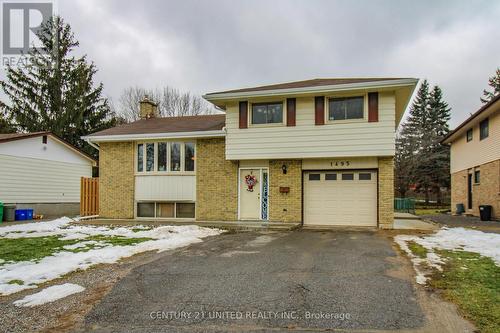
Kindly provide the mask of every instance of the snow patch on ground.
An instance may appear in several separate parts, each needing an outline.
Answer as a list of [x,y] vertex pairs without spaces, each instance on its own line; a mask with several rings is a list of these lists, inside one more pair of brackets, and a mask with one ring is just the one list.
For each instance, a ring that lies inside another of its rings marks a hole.
[[[435,249],[444,250],[459,250],[477,253],[483,256],[491,258],[497,266],[500,266],[500,234],[486,233],[481,231],[462,228],[448,228],[444,227],[434,234],[424,236],[406,235],[397,235],[394,240],[400,247],[410,258],[416,272],[416,279],[418,284],[425,284],[428,279],[426,276],[425,267],[441,270],[444,260],[434,251]],[[424,247],[427,251],[426,258],[421,258],[414,255],[408,247],[408,242],[412,241]]]
[[[63,218],[52,221],[10,226],[0,228],[0,237],[17,238],[51,236],[57,236],[61,239],[81,239],[81,242],[65,247],[66,250],[81,248],[94,243],[85,238],[96,235],[113,236],[120,236],[128,238],[152,238],[150,240],[133,245],[117,246],[97,241],[98,248],[81,252],[61,251],[37,261],[28,261],[12,263],[4,263],[0,265],[0,295],[7,295],[27,289],[36,288],[40,284],[54,279],[78,269],[84,270],[96,264],[109,263],[114,263],[123,258],[147,251],[155,251],[160,252],[173,249],[195,243],[202,242],[203,238],[220,234],[223,230],[199,227],[194,225],[180,226],[162,226],[153,228],[140,226],[114,227],[69,224],[75,221],[67,218]],[[8,283],[14,280],[21,280],[24,284]]]
[[67,296],[82,292],[86,289],[79,285],[68,283],[60,285],[56,285],[46,288],[39,292],[25,297],[22,299],[15,301],[14,304],[19,307],[31,307],[40,305],[58,300]]

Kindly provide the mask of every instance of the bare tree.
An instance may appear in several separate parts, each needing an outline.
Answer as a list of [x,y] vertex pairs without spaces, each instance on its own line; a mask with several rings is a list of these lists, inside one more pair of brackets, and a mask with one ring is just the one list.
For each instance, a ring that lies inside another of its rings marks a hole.
[[130,122],[135,121],[139,119],[139,102],[147,95],[158,104],[158,109],[160,116],[165,117],[198,115],[203,114],[214,114],[218,111],[209,103],[200,97],[189,92],[182,92],[174,88],[167,86],[161,89],[148,90],[138,87],[130,87],[125,89],[120,96],[116,113],[123,118]]

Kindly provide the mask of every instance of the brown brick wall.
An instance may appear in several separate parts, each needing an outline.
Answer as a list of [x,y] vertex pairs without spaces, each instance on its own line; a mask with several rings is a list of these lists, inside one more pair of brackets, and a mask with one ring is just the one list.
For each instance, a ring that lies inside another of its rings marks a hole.
[[212,221],[216,220],[225,221],[233,221],[237,220],[238,186],[238,163],[231,161],[225,160],[225,143],[224,139],[214,138],[216,139],[207,139],[197,140],[196,157],[196,219],[200,221]]
[[378,160],[379,167],[378,174],[379,179],[378,182],[378,210],[379,228],[388,229],[393,228],[394,216],[394,161],[393,157],[380,157]]
[[[451,175],[451,206],[452,212],[456,213],[456,203],[463,203],[467,212],[479,217],[479,205],[492,205],[492,216],[497,219],[500,219],[500,159],[492,162],[481,165],[477,168],[480,170],[480,184],[473,184],[472,191],[472,210],[467,210],[467,176],[470,170],[462,170]],[[474,172],[472,168],[470,172]]]
[[[269,178],[270,190],[269,205],[270,209],[269,218],[270,221],[290,222],[300,222],[302,219],[302,160],[271,160],[269,163]],[[280,193],[279,187],[290,187],[289,193]],[[287,167],[287,174],[283,174],[282,167],[284,163]]]
[[134,142],[110,142],[108,143],[100,143],[99,158],[99,216],[107,218],[134,218],[134,188],[135,184],[134,167]]

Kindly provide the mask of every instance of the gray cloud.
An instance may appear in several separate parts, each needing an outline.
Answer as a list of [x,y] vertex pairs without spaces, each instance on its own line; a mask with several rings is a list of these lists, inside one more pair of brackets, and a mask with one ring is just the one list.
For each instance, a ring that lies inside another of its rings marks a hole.
[[89,0],[69,1],[59,0],[59,13],[71,24],[84,52],[99,68],[98,79],[104,82],[106,93],[116,101],[123,88],[130,86],[158,87],[168,85],[198,93],[270,83],[319,77],[376,76],[397,76],[426,78],[442,87],[446,98],[453,110],[452,125],[457,125],[480,106],[479,98],[495,68],[500,65],[500,2],[490,1],[306,1],[281,0],[267,1],[218,0],[206,1],[116,1]]

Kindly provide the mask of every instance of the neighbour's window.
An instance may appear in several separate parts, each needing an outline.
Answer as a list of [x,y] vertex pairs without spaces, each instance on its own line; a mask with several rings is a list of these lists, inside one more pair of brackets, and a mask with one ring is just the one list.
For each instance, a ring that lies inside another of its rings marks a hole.
[[143,156],[144,152],[143,148],[143,144],[138,144],[137,147],[137,170],[138,172],[142,172],[143,170]]
[[350,173],[346,173],[342,174],[342,180],[354,180],[354,174]]
[[329,173],[325,174],[325,180],[337,180],[337,174],[333,173]]
[[320,180],[320,174],[309,174],[309,180],[312,181],[316,181]]
[[355,97],[333,98],[329,98],[329,113],[328,113],[330,121],[342,120],[357,119],[364,119],[364,96],[357,96]]
[[195,153],[194,155],[195,148],[193,143],[185,143],[184,161],[184,166],[185,171],[194,171],[195,157]]
[[479,184],[480,182],[480,170],[476,170],[474,173],[474,183]]
[[359,180],[371,180],[371,173],[359,173]]
[[146,171],[154,171],[154,154],[155,152],[154,145],[155,147],[154,143],[147,143],[146,146]]
[[181,169],[181,158],[180,153],[181,155],[180,147],[180,143],[172,143],[171,145],[171,149],[170,162],[171,166],[170,170],[173,171],[180,171]]
[[480,140],[482,140],[488,137],[489,135],[489,119],[487,118],[480,122]]
[[270,103],[256,103],[252,104],[252,113],[251,117],[252,121],[252,124],[260,124],[283,123],[283,103],[279,102],[274,102]]
[[157,166],[157,170],[160,171],[167,171],[167,147],[168,147],[166,142],[162,142],[158,143],[158,151]]
[[473,137],[473,130],[472,128],[468,130],[466,134],[466,141],[468,142],[472,141]]

